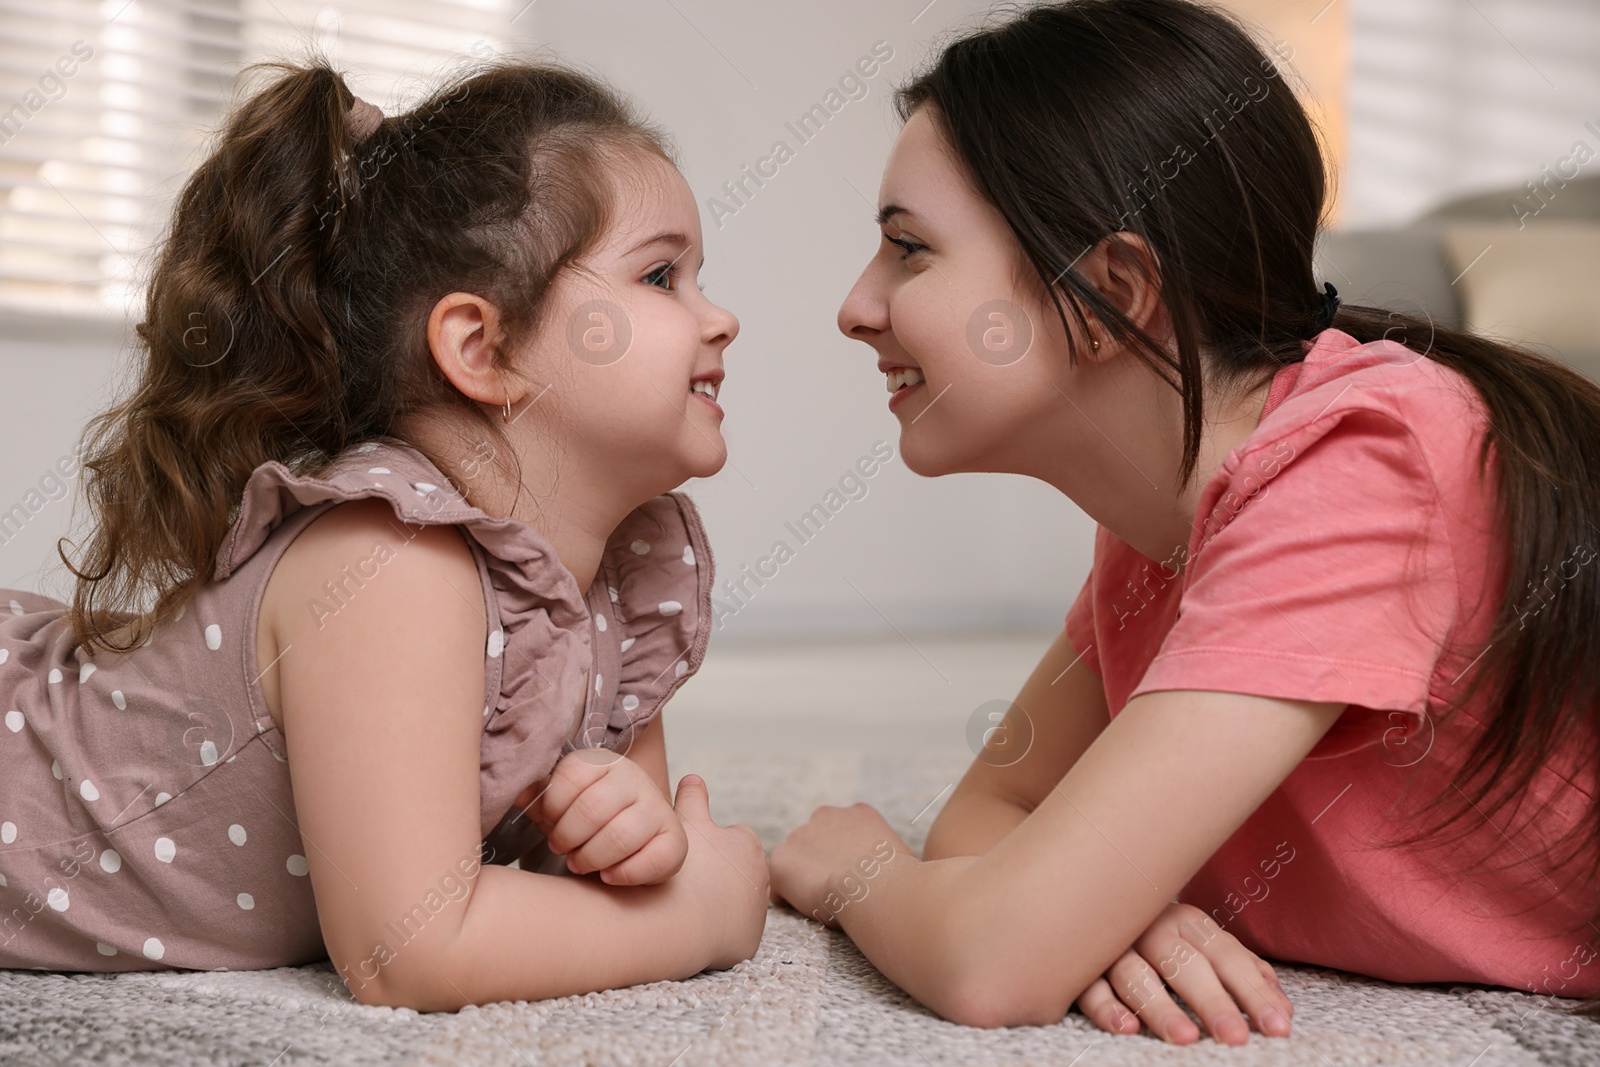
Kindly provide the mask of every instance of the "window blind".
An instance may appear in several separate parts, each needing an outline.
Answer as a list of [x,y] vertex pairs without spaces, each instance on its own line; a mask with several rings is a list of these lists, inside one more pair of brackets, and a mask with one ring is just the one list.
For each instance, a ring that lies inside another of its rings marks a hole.
[[[1454,196],[1520,186],[1523,182],[1542,179],[1542,165],[1555,166],[1579,139],[1597,145],[1584,124],[1600,116],[1600,7],[1591,0],[1353,0],[1351,7],[1349,101],[1350,135],[1343,224],[1354,226],[1382,226],[1404,222]],[[1508,205],[1505,219],[1516,221]]]
[[338,4],[291,0],[0,0],[0,308],[119,321],[135,307],[177,191],[207,148],[212,129],[225,113],[237,73],[250,63],[268,59],[304,60],[313,48],[341,70],[354,91],[389,113],[407,107],[467,58],[505,51],[511,31],[529,29],[523,0],[346,0]]

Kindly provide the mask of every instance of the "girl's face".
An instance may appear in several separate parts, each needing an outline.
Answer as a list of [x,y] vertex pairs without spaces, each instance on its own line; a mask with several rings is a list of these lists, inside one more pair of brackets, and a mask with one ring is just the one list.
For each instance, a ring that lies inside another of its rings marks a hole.
[[1056,385],[1069,372],[1062,326],[1023,262],[1019,245],[1000,213],[972,187],[926,107],[912,113],[890,153],[880,188],[881,245],[840,307],[837,326],[847,335],[875,348],[890,391],[889,407],[901,424],[901,451],[908,468],[927,477],[960,471],[1034,471],[1042,444],[1028,430],[1059,419],[1064,397]]
[[630,151],[614,180],[615,207],[609,230],[575,269],[564,270],[554,285],[523,365],[532,384],[521,404],[513,404],[513,422],[529,411],[526,432],[543,437],[545,429],[558,425],[562,444],[555,459],[562,476],[604,477],[610,489],[642,500],[675,487],[688,478],[711,476],[723,466],[727,449],[719,429],[724,415],[716,400],[723,376],[723,352],[739,331],[737,318],[707,299],[695,281],[703,260],[698,207],[686,182],[673,165],[652,154]]

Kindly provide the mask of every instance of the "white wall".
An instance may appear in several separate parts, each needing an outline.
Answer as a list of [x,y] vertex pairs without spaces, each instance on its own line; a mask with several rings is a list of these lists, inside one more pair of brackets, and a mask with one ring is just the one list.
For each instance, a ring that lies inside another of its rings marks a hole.
[[[716,477],[687,486],[705,514],[721,575],[733,576],[768,553],[780,538],[798,553],[726,623],[717,640],[810,632],[865,633],[1059,623],[1090,565],[1093,523],[1049,486],[1014,476],[965,475],[923,480],[895,462],[868,482],[867,496],[848,504],[804,547],[784,528],[821,498],[878,439],[897,445],[898,422],[890,413],[875,351],[837,333],[837,307],[880,240],[872,220],[882,166],[897,129],[888,98],[941,31],[987,5],[949,0],[864,4],[835,0],[797,5],[602,0],[582,5],[542,2],[534,10],[538,35],[565,57],[589,67],[630,93],[673,133],[689,183],[701,200],[707,264],[701,276],[709,295],[741,317],[741,334],[725,356],[729,376],[720,394],[731,461]],[[894,57],[806,144],[787,129],[881,41]],[[772,149],[781,139],[796,153],[732,215],[718,219],[706,201]]]
[[[56,539],[68,535],[74,508],[82,515],[74,449],[88,417],[113,402],[119,363],[114,331],[69,323],[53,324],[46,321],[19,323],[15,317],[0,319],[0,475],[0,587],[28,589],[69,600],[72,579],[57,558]],[[60,479],[61,471],[70,472],[70,479]]]
[[[877,244],[873,214],[881,168],[896,131],[887,98],[940,31],[985,5],[949,0],[886,3],[720,4],[697,0],[542,1],[514,23],[570,60],[588,66],[629,93],[672,133],[704,211],[707,293],[741,317],[742,331],[725,358],[729,376],[721,396],[731,462],[715,477],[685,486],[702,507],[721,576],[734,577],[785,539],[797,554],[747,600],[718,595],[736,611],[717,635],[718,643],[814,634],[880,634],[1058,624],[1089,567],[1093,524],[1069,501],[1045,485],[1013,476],[969,474],[927,481],[894,462],[868,481],[866,496],[848,503],[804,546],[784,526],[812,508],[879,439],[897,445],[897,428],[871,348],[843,338],[833,325],[838,305]],[[62,343],[36,328],[37,341],[0,340],[0,509],[21,500],[58,457],[70,451],[86,417],[107,400],[116,349],[89,336]],[[0,585],[66,593],[53,543],[67,531],[70,504],[48,504],[0,553]],[[895,57],[805,145],[784,127],[827,93],[880,40]],[[704,201],[780,140],[788,141],[796,156],[719,228]],[[0,321],[0,339],[18,332]]]
[[[539,0],[514,25],[629,92],[676,137],[688,180],[703,202],[709,294],[739,315],[743,332],[726,357],[729,375],[723,394],[731,463],[716,477],[687,485],[705,513],[721,575],[732,577],[783,538],[799,551],[719,632],[718,642],[802,635],[905,632],[1057,623],[1089,567],[1093,525],[1072,503],[1041,484],[1010,476],[962,475],[925,481],[893,462],[812,541],[800,547],[784,526],[817,503],[857,459],[897,433],[871,349],[841,337],[833,326],[836,308],[875,246],[874,208],[881,167],[896,130],[887,99],[942,34],[988,6],[978,0],[884,0],[871,4],[818,0],[803,5],[676,0]],[[1567,151],[1586,117],[1600,118],[1600,10],[1585,0],[1353,0],[1348,225],[1379,224],[1408,217],[1453,192],[1527,180]],[[81,328],[21,330],[0,320],[0,510],[20,501],[75,440],[86,417],[109,399],[116,347]],[[52,501],[0,553],[0,585],[61,591],[53,541],[67,531],[70,506]],[[895,57],[805,145],[784,126],[822,98],[880,40]],[[719,227],[704,203],[782,139],[796,156]]]

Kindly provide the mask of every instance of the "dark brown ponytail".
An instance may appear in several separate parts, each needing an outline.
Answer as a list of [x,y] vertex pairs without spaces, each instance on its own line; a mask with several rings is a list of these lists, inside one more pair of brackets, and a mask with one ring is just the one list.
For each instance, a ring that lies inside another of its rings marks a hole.
[[184,184],[154,268],[136,338],[143,357],[132,394],[91,420],[84,434],[85,495],[95,523],[76,564],[57,547],[77,581],[69,619],[87,651],[133,649],[210,578],[248,477],[259,464],[275,459],[301,474],[314,473],[353,442],[396,431],[402,418],[443,408],[475,420],[501,457],[510,455],[499,424],[450,386],[430,357],[424,328],[432,304],[453,290],[476,291],[500,308],[511,348],[534,323],[554,277],[592,246],[611,217],[609,170],[626,148],[672,158],[665,138],[611,91],[585,75],[550,64],[500,62],[456,78],[406,114],[389,117],[357,144],[350,121],[353,95],[338,72],[316,61],[310,65],[260,64],[245,73],[276,77],[232,110],[211,153]]

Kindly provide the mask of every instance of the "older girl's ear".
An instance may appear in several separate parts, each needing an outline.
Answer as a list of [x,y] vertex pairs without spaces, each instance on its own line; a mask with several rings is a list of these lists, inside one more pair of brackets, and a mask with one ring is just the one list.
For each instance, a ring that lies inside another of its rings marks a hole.
[[[1138,328],[1153,336],[1164,336],[1168,326],[1168,318],[1162,296],[1160,261],[1150,244],[1141,234],[1119,231],[1103,237],[1075,268],[1094,285],[1104,297]],[[1090,343],[1089,359],[1106,358],[1107,346],[1102,338],[1098,351]]]

